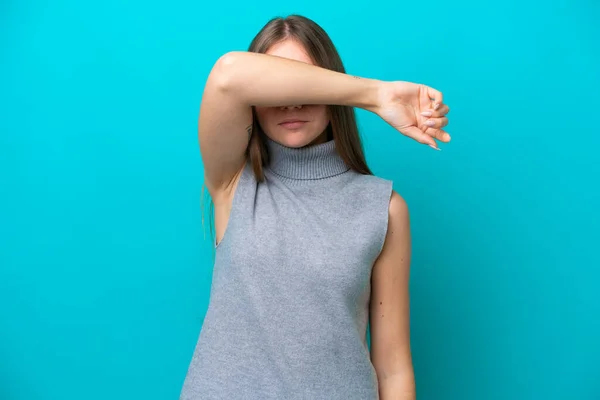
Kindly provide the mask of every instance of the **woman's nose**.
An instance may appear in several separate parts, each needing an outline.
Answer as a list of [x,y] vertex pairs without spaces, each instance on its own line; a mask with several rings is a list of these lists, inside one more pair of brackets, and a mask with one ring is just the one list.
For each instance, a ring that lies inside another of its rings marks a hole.
[[289,106],[282,106],[281,108],[282,110],[293,109],[301,109],[302,107],[302,105],[293,105]]

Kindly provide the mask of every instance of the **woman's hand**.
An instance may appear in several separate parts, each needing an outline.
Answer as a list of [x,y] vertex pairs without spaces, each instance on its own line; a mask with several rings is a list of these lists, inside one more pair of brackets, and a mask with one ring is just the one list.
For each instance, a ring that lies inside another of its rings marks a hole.
[[375,113],[401,133],[423,144],[426,144],[439,151],[435,139],[445,142],[450,142],[450,135],[442,129],[449,123],[446,115],[449,111],[449,107],[443,103],[442,93],[425,85],[402,81],[394,81],[390,82],[383,82],[379,91],[379,101]]

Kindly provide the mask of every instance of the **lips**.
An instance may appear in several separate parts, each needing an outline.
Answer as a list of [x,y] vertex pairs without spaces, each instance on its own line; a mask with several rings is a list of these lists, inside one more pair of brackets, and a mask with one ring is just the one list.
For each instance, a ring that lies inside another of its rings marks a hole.
[[302,120],[298,119],[288,119],[278,124],[281,126],[287,129],[297,129],[303,126],[307,121]]

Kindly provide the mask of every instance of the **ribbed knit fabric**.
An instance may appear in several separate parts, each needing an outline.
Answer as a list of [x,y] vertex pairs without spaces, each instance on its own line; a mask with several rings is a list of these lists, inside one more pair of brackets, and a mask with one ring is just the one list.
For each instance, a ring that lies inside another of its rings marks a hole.
[[217,245],[209,305],[180,395],[180,400],[257,400],[280,399],[378,400],[378,383],[366,342],[366,329],[369,315],[370,283],[372,267],[382,248],[387,230],[388,211],[392,182],[374,176],[358,174],[347,167],[336,151],[334,141],[299,149],[288,148],[268,139],[268,148],[271,160],[265,171],[265,181],[258,184],[248,163],[235,190],[229,221],[222,241]]

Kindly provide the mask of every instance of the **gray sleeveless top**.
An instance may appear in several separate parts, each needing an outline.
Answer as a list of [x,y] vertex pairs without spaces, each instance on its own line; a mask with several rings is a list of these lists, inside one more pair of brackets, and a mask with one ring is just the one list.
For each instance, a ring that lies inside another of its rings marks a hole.
[[234,194],[230,216],[223,239],[217,246],[208,308],[180,395],[180,399],[217,400],[313,399],[378,400],[378,383],[366,340],[371,287],[370,282],[372,267],[382,248],[386,234],[392,182],[374,176],[358,174],[347,167],[336,151],[334,141],[298,149],[288,148],[268,139],[271,162],[265,170],[265,182],[258,183],[247,163]]

